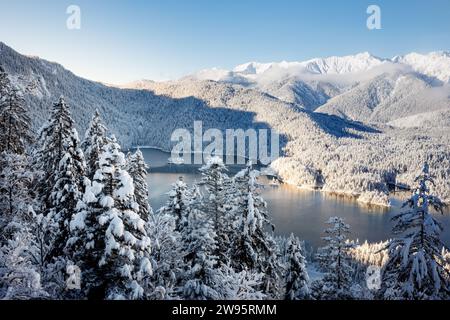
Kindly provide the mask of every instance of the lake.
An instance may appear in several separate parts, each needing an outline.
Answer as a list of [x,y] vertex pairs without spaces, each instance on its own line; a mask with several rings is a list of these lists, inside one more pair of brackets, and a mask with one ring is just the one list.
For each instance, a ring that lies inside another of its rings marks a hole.
[[[268,179],[264,178],[260,182],[264,184],[262,195],[267,202],[271,218],[277,235],[288,235],[292,232],[312,247],[316,248],[322,244],[323,231],[326,227],[325,222],[329,217],[336,216],[344,218],[351,228],[350,238],[356,240],[374,242],[390,239],[392,224],[390,220],[392,216],[401,211],[401,205],[404,198],[409,195],[404,193],[390,195],[392,206],[388,208],[363,205],[351,198],[314,191],[300,189],[294,186],[283,184],[276,186],[270,184]],[[141,150],[150,168],[148,178],[150,197],[150,202],[154,211],[164,205],[168,198],[166,193],[171,189],[171,185],[181,176],[188,185],[200,180],[201,176],[198,170],[198,166],[167,164],[170,154],[156,149],[146,148]],[[450,246],[450,211],[446,210],[445,216],[435,213],[436,218],[444,228],[442,239],[446,245]],[[233,166],[228,169],[230,175],[238,171],[241,167]]]

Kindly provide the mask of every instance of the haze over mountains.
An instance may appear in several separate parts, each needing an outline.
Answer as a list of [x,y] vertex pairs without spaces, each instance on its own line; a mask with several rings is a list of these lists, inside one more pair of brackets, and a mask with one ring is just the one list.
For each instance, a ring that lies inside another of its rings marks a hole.
[[108,86],[78,77],[58,64],[41,59],[22,55],[0,42],[0,63],[24,94],[30,108],[36,131],[48,117],[49,108],[62,94],[66,97],[80,131],[84,131],[95,109],[99,110],[107,125],[124,146],[151,145],[169,151],[173,144],[169,139],[176,128],[192,130],[195,119],[203,121],[204,130],[211,128],[225,129],[232,128],[270,128],[281,134],[284,155],[271,165],[285,181],[298,186],[320,188],[324,190],[357,196],[359,201],[384,205],[388,204],[387,187],[390,183],[411,185],[423,162],[428,159],[436,177],[435,191],[444,199],[450,202],[450,141],[449,137],[450,115],[450,54],[445,52],[431,53],[427,55],[411,54],[391,59],[381,59],[366,53],[345,57],[335,57],[298,62],[287,62],[263,64],[254,62],[241,65],[229,71],[216,69],[204,70],[176,81],[158,82],[142,80],[119,87]]

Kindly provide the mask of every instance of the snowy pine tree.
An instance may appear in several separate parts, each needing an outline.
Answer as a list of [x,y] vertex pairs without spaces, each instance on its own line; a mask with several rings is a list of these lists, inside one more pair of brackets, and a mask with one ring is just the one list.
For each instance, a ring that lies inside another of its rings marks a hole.
[[53,105],[52,112],[48,124],[41,129],[33,160],[33,167],[35,171],[34,190],[37,196],[35,207],[40,223],[33,230],[39,232],[38,244],[41,252],[40,257],[46,259],[44,265],[40,264],[40,268],[45,271],[45,280],[52,284],[51,293],[54,297],[64,298],[66,294],[65,287],[66,267],[69,262],[68,257],[71,253],[67,251],[67,242],[71,237],[70,222],[77,211],[87,182],[85,176],[85,164],[84,155],[80,147],[80,143],[76,129],[68,107],[62,97]]
[[21,229],[23,222],[25,221],[28,208],[32,201],[29,189],[33,176],[29,169],[27,159],[24,155],[3,152],[1,155],[2,159],[2,168],[0,172],[0,245],[5,244],[18,229]]
[[235,269],[228,265],[222,265],[219,271],[221,275],[222,280],[220,283],[218,288],[221,293],[221,299],[228,300],[262,300],[268,297],[260,290],[264,281],[264,275],[255,271],[245,270],[238,272]]
[[0,66],[0,296],[4,299],[25,299],[46,297],[47,293],[41,288],[41,275],[39,267],[34,258],[35,237],[31,230],[32,222],[29,215],[31,206],[33,202],[33,196],[30,188],[33,179],[33,175],[26,152],[29,148],[28,144],[32,142],[31,133],[31,126],[23,98],[11,83],[6,73]]
[[281,287],[281,277],[280,273],[281,269],[278,248],[272,236],[268,233],[267,229],[273,227],[268,218],[267,205],[263,198],[259,194],[257,181],[258,171],[252,169],[252,165],[250,161],[246,168],[242,170],[234,177],[235,193],[234,197],[236,206],[234,212],[235,219],[234,226],[235,233],[231,236],[232,240],[230,247],[229,254],[233,267],[239,271],[246,270],[254,270],[264,274],[263,288],[263,292],[270,297],[275,298],[279,298]]
[[134,190],[135,200],[138,206],[138,213],[142,219],[148,222],[149,216],[152,212],[149,202],[149,194],[147,180],[147,171],[148,167],[143,156],[142,152],[138,149],[134,154],[130,154],[127,159],[127,170],[133,180],[134,186]]
[[[49,122],[40,131],[38,144],[34,157],[34,168],[38,171],[39,175],[36,188],[41,204],[41,211],[47,214],[54,205],[52,202],[55,200],[55,189],[56,181],[61,178],[62,171],[65,166],[70,166],[71,157],[80,164],[72,163],[76,166],[69,169],[78,171],[82,168],[78,168],[84,161],[81,150],[79,148],[79,143],[73,120],[70,113],[69,108],[62,97],[53,106]],[[59,165],[64,156],[63,167]],[[74,177],[71,178],[80,181],[80,177]]]
[[20,230],[16,231],[11,239],[0,250],[0,299],[35,299],[46,298],[49,296],[42,286],[41,275],[36,269],[33,258],[33,246],[35,242],[32,233],[24,225]]
[[32,140],[31,135],[30,122],[25,105],[25,101],[16,88],[14,88],[6,73],[0,65],[0,229],[2,232],[0,235],[0,245],[5,243],[21,225],[26,210],[31,201],[31,197],[29,188],[33,177],[30,169],[26,152],[28,145]]
[[445,259],[442,255],[443,244],[440,239],[440,234],[442,230],[440,223],[435,220],[430,212],[430,207],[442,213],[443,205],[440,199],[430,194],[429,183],[433,183],[433,179],[430,174],[428,164],[425,163],[422,172],[416,179],[418,186],[410,198],[404,203],[403,207],[409,207],[406,211],[397,215],[392,219],[396,223],[393,229],[395,237],[388,245],[389,257],[383,272],[381,289],[379,293],[381,298],[390,299],[448,299],[450,295],[450,287],[449,272],[445,268]]
[[80,209],[71,222],[70,226],[74,236],[69,240],[74,252],[73,260],[80,268],[82,272],[82,293],[90,299],[141,299],[145,297],[144,284],[147,278],[153,274],[150,259],[150,239],[147,235],[146,222],[138,215],[138,206],[135,202],[133,180],[124,168],[126,163],[125,157],[114,137],[109,143],[104,146],[99,159],[99,168],[95,174],[91,185],[87,186]]
[[58,229],[55,237],[53,250],[51,255],[54,257],[62,256],[65,252],[67,241],[70,237],[70,230],[69,225],[73,216],[76,212],[83,195],[85,184],[85,164],[83,152],[79,146],[79,140],[76,130],[73,128],[69,136],[65,140],[64,145],[65,149],[61,160],[57,169],[54,174],[55,185],[53,186],[50,198],[50,205],[48,208],[48,215],[54,223],[58,225]]
[[182,295],[185,299],[192,300],[208,300],[219,299],[221,295],[217,290],[220,281],[220,274],[217,267],[217,258],[214,254],[216,251],[216,236],[213,225],[205,213],[197,209],[190,210],[187,218],[186,225],[182,230],[181,239],[182,237],[182,250],[186,267],[183,282]]
[[160,212],[150,215],[147,231],[151,241],[152,250],[151,255],[151,259],[153,267],[153,274],[148,285],[153,287],[147,294],[149,299],[173,299],[178,298],[178,294],[181,290],[177,287],[183,271],[183,262],[180,243],[181,243],[181,236],[179,232],[175,230],[176,226],[176,221],[173,215]]
[[260,196],[257,189],[258,186],[256,182],[257,171],[253,170],[250,163],[246,168],[240,171],[234,178],[236,193],[235,199],[236,203],[235,216],[236,234],[233,238],[230,252],[233,265],[239,270],[252,269],[258,269],[262,272],[266,256],[268,255],[270,248],[267,242],[267,236],[265,228],[270,225],[268,218],[265,201]]
[[99,158],[101,151],[104,146],[108,141],[106,134],[107,128],[102,124],[98,110],[97,109],[93,117],[85,134],[84,140],[82,142],[81,146],[85,156],[86,166],[86,176],[92,180],[97,169],[99,169],[99,163],[98,165]]
[[42,221],[37,218],[31,205],[26,209],[24,207],[20,215],[16,215],[14,221],[10,224],[15,226],[7,228],[9,234],[0,249],[0,298],[3,294],[3,299],[33,299],[46,298],[50,296],[57,298],[54,288],[59,289],[48,275],[50,270],[46,269],[45,256],[50,251],[50,246],[43,242],[44,239],[38,230],[42,230]]
[[315,290],[314,295],[320,299],[331,299],[331,300],[351,298],[350,291],[352,283],[350,260],[348,252],[354,245],[347,241],[347,236],[350,232],[350,226],[346,224],[342,218],[336,217],[332,217],[326,222],[331,226],[325,232],[326,236],[322,239],[328,244],[319,249],[316,257],[322,269],[325,273],[323,278],[314,284]]
[[309,277],[307,272],[305,258],[303,257],[301,244],[298,238],[291,234],[287,241],[286,246],[285,258],[286,260],[286,274],[285,278],[286,284],[285,300],[302,300],[310,298],[310,291],[308,285],[309,281]]
[[55,234],[58,227],[49,217],[41,213],[37,214],[36,213],[31,205],[28,210],[28,217],[26,223],[27,228],[32,236],[31,239],[32,241],[29,248],[29,252],[32,259],[33,263],[39,271],[39,273],[43,275],[45,281],[50,280],[46,278],[51,278],[51,275],[45,274],[50,270],[47,270],[49,257],[54,246],[52,242],[56,239],[51,235]]
[[191,205],[192,196],[191,192],[181,176],[172,186],[172,189],[168,193],[169,199],[166,204],[159,210],[161,214],[169,214],[175,217],[175,230],[181,232],[183,226],[186,222],[189,209]]
[[231,207],[232,199],[230,195],[231,187],[231,181],[225,173],[226,169],[222,159],[216,156],[208,159],[206,164],[200,168],[202,178],[199,184],[205,189],[206,193],[203,199],[201,209],[213,223],[214,228],[217,238],[215,255],[219,258],[219,262],[226,264],[229,262],[227,252],[229,249],[230,238],[233,232],[232,221],[233,223],[233,217],[231,213],[232,205]]
[[277,245],[272,236],[268,235],[267,238],[268,247],[271,249],[265,259],[264,266],[264,274],[262,291],[269,299],[273,299],[280,300],[283,296],[283,288],[282,269],[281,256]]
[[25,101],[17,89],[13,87],[6,72],[0,67],[0,153],[4,152],[18,154],[24,154],[28,144],[32,142],[31,127],[31,122],[25,106]]

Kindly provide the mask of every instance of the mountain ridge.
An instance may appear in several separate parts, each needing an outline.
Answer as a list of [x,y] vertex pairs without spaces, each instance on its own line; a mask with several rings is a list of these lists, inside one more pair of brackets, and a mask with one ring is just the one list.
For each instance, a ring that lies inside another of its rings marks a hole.
[[[390,59],[377,57],[367,52],[340,57],[316,58],[304,61],[262,63],[258,62],[250,62],[239,65],[230,70],[214,68],[201,70],[193,74],[167,83],[174,83],[181,81],[209,80],[240,85],[247,88],[252,88],[276,97],[283,101],[296,104],[312,111],[316,110],[358,121],[387,123],[402,117],[414,115],[400,112],[396,114],[391,112],[394,108],[387,112],[377,111],[373,114],[362,111],[367,108],[376,109],[371,104],[378,102],[382,105],[382,101],[369,101],[363,97],[364,93],[360,97],[350,98],[350,92],[358,87],[363,91],[374,87],[374,81],[383,76],[385,84],[394,78],[409,77],[418,87],[423,82],[427,88],[421,88],[422,92],[416,92],[416,98],[410,97],[406,99],[405,94],[394,96],[405,89],[398,88],[392,92],[393,96],[386,96],[386,103],[393,100],[397,106],[400,100],[404,99],[404,110],[408,109],[407,104],[416,104],[415,110],[419,113],[425,112],[427,108],[427,102],[420,95],[426,96],[430,95],[430,102],[439,105],[443,109],[450,105],[450,100],[443,95],[438,102],[432,91],[428,88],[441,87],[450,95],[450,53],[446,51],[436,51],[425,54],[411,53],[394,57]],[[142,80],[120,86],[118,87],[144,89],[153,87],[153,82]],[[356,109],[350,109],[345,105],[352,104],[354,100],[367,101],[370,105],[363,105]],[[421,109],[419,103],[414,102],[421,99],[424,105]],[[345,101],[345,97],[349,97],[350,101]],[[382,87],[374,90],[383,91]],[[388,107],[384,106],[377,109],[385,109]],[[335,96],[340,103],[336,103]],[[398,110],[403,108],[395,106]]]
[[[431,156],[430,166],[434,168],[436,175],[435,191],[446,201],[450,201],[450,139],[448,131],[440,128],[423,128],[420,132],[413,128],[398,129],[388,124],[373,124],[355,121],[331,114],[314,112],[294,102],[289,102],[254,87],[232,83],[187,79],[169,82],[144,82],[145,88],[135,89],[110,87],[100,83],[80,78],[60,65],[40,59],[23,56],[5,45],[0,44],[0,63],[9,74],[12,81],[23,93],[30,111],[35,131],[46,121],[52,104],[63,94],[69,104],[80,133],[85,130],[94,112],[97,108],[111,133],[116,135],[125,148],[140,145],[152,145],[167,151],[171,149],[171,135],[175,129],[181,128],[192,131],[194,121],[202,120],[204,129],[215,128],[221,130],[239,128],[245,130],[249,128],[274,130],[281,135],[282,155],[270,165],[285,182],[298,186],[319,187],[324,191],[347,194],[358,197],[360,202],[384,205],[388,204],[387,183],[413,184],[415,175],[420,170],[424,160]],[[337,94],[347,86],[326,88],[326,84],[309,82],[309,88],[297,87],[299,92],[322,88],[324,97]],[[310,99],[321,99],[317,96]]]

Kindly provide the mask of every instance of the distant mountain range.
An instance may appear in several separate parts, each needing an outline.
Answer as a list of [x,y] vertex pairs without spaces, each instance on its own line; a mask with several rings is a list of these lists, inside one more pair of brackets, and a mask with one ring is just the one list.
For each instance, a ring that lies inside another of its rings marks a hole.
[[367,52],[361,53],[354,55],[339,57],[335,56],[326,58],[317,58],[301,62],[277,62],[265,63],[251,62],[236,66],[232,71],[216,69],[203,70],[192,76],[202,80],[229,81],[237,81],[245,79],[250,82],[275,81],[279,81],[287,77],[296,77],[300,78],[309,75],[340,75],[357,74],[362,72],[366,72],[380,66],[398,65],[401,67],[407,67],[411,70],[425,75],[429,77],[445,83],[450,83],[450,53],[443,51],[426,54],[411,53],[401,56],[397,56],[391,59],[385,59],[374,56]]
[[142,80],[119,87],[110,86],[78,77],[58,64],[35,57],[23,56],[0,41],[0,63],[10,75],[11,80],[21,89],[29,106],[36,132],[48,117],[50,108],[60,95],[65,96],[81,133],[85,130],[94,110],[98,109],[110,131],[118,137],[123,146],[150,145],[169,151],[173,144],[169,139],[176,128],[193,129],[194,120],[202,120],[204,129],[217,128],[222,130],[230,128],[270,128],[281,134],[283,155],[271,165],[284,181],[297,186],[320,188],[326,191],[357,196],[360,202],[387,205],[387,185],[393,183],[411,186],[425,159],[428,158],[436,176],[435,192],[450,202],[450,105],[449,101],[450,57],[445,51],[426,55],[411,54],[391,59],[381,59],[365,53],[352,56],[310,60],[305,62],[286,62],[262,64],[253,62],[238,66],[231,71],[214,69],[204,70],[176,81],[160,82]]
[[[280,62],[265,63],[251,62],[236,66],[233,70],[215,69],[203,70],[180,80],[211,80],[223,83],[231,83],[258,90],[278,98],[283,101],[296,104],[310,110],[335,115],[352,120],[388,123],[398,126],[424,125],[420,118],[412,118],[413,115],[427,113],[426,117],[442,120],[435,115],[444,113],[448,119],[450,106],[450,52],[433,52],[425,55],[413,53],[388,59],[378,58],[366,52],[355,55],[340,57],[318,58],[301,62]],[[124,85],[129,88],[152,89],[155,84],[146,80]]]

